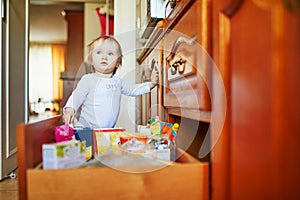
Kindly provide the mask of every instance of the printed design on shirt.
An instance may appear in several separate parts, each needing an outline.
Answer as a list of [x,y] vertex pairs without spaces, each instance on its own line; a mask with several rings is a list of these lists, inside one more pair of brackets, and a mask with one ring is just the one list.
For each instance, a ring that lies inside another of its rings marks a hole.
[[117,89],[117,85],[115,84],[106,84],[106,89],[110,90],[114,90],[113,91]]

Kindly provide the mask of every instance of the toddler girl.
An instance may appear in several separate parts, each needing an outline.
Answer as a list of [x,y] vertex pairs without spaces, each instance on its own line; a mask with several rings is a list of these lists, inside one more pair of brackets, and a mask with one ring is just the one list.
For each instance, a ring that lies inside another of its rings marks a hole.
[[63,114],[62,118],[65,124],[69,124],[73,123],[75,114],[81,106],[81,112],[79,118],[79,123],[85,127],[96,128],[112,128],[114,127],[118,117],[120,109],[121,94],[129,96],[136,96],[144,94],[148,92],[158,84],[158,72],[156,68],[152,71],[151,82],[147,82],[139,84],[130,85],[126,84],[123,80],[116,76],[115,73],[122,63],[122,51],[119,42],[111,36],[101,36],[88,45],[88,63],[94,68],[95,72],[83,75],[76,88],[72,93],[63,109]]

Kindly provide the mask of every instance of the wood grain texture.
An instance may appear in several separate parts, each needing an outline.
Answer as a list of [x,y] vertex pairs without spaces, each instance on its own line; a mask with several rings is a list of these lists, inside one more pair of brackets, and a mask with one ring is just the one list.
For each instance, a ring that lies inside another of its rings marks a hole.
[[151,199],[155,198],[164,199],[170,198],[175,199],[209,199],[209,166],[207,162],[201,162],[194,158],[188,154],[181,151],[178,152],[179,157],[177,162],[162,166],[137,166],[143,171],[147,170],[149,172],[141,173],[130,173],[118,170],[108,167],[92,167],[56,170],[44,170],[36,167],[42,160],[41,149],[41,145],[45,143],[50,143],[54,141],[54,129],[60,122],[60,115],[52,118],[29,124],[19,124],[17,128],[19,155],[18,159],[19,165],[19,199],[28,199],[32,200],[37,199],[125,199]]
[[26,183],[27,181],[26,170],[29,168],[33,168],[37,165],[42,161],[42,144],[55,142],[54,131],[56,126],[60,125],[61,116],[50,117],[51,118],[36,122],[27,124],[23,123],[17,125],[17,136],[18,158],[17,156],[18,162],[19,194],[19,200],[27,200],[27,187]]
[[97,199],[168,199],[208,199],[208,165],[196,163],[176,164],[163,168],[159,170],[147,173],[127,173],[115,170],[108,167],[99,168],[60,170],[28,170],[28,191],[29,199]]
[[[214,26],[217,30],[214,34],[214,57],[221,71],[226,88],[227,102],[227,111],[226,121],[220,138],[212,153],[212,199],[296,199],[300,197],[299,190],[295,189],[300,185],[299,172],[295,169],[300,167],[299,159],[293,159],[299,155],[299,140],[299,124],[295,121],[299,121],[299,107],[295,101],[299,102],[299,87],[297,87],[299,80],[299,55],[299,36],[299,12],[292,12],[283,5],[281,1],[274,1],[269,4],[270,1],[262,1],[264,5],[252,0],[214,2]],[[212,102],[215,109],[225,109],[216,102]],[[217,87],[213,95],[217,98],[221,97]],[[212,130],[212,138],[219,136]]]
[[[207,111],[211,110],[211,98],[209,89],[212,89],[211,82],[211,67],[213,66],[213,62],[209,54],[211,51],[211,29],[210,29],[212,21],[210,15],[210,8],[211,6],[209,1],[196,1],[182,17],[177,22],[174,26],[171,32],[166,35],[163,41],[164,43],[164,55],[169,55],[178,38],[187,38],[188,42],[192,38],[197,38],[196,44],[190,45],[186,43],[182,43],[178,46],[174,56],[175,58],[169,62],[165,61],[164,67],[165,79],[164,87],[165,86],[164,106],[168,107],[191,108],[197,110],[203,110]],[[175,79],[173,80],[170,74],[170,65],[176,61],[176,56],[177,59],[181,58],[186,61],[186,73],[188,74],[183,73]],[[203,119],[198,118],[199,121]]]

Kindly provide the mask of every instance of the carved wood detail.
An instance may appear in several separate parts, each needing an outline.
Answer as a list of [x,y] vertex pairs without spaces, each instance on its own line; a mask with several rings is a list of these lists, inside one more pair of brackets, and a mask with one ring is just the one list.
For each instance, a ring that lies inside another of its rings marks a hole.
[[230,18],[236,13],[242,4],[243,4],[244,0],[232,0],[226,8],[224,8],[222,12],[227,16]]

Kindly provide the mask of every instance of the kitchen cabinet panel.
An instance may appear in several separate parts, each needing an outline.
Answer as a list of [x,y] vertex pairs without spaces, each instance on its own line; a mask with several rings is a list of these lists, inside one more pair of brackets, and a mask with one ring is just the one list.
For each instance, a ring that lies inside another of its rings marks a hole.
[[[211,109],[211,100],[210,96],[211,82],[211,69],[213,62],[209,53],[211,51],[210,42],[210,32],[207,27],[210,27],[211,20],[209,16],[209,1],[195,1],[188,10],[178,21],[172,30],[168,31],[163,40],[164,46],[164,84],[165,88],[164,95],[164,106],[168,108],[170,112],[176,115],[183,116],[201,121],[209,121],[210,119],[209,113]],[[192,115],[187,114],[192,112]]]

